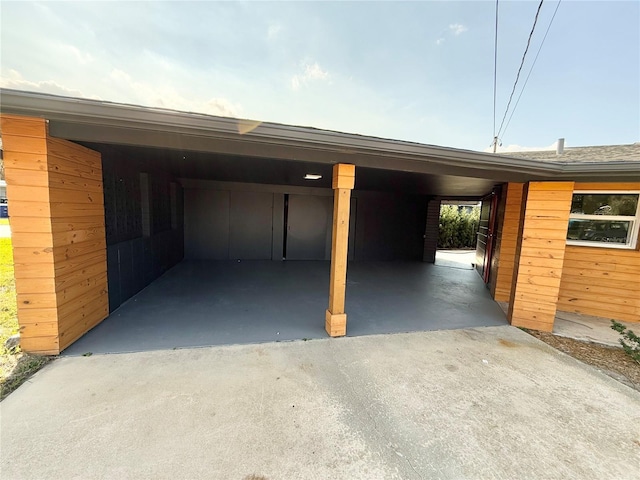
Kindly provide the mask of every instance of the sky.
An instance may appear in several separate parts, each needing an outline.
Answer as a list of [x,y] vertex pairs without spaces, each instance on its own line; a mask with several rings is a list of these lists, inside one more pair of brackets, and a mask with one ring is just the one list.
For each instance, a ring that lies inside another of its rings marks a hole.
[[[12,2],[0,0],[0,87],[304,126],[473,150],[484,150],[491,146],[494,133],[493,109],[495,1],[329,2],[125,2]],[[504,150],[551,148],[559,137],[566,138],[565,147],[632,143],[640,141],[640,1],[562,1],[512,117],[508,114],[499,138]],[[535,17],[539,1],[499,1],[496,130],[500,126]],[[544,0],[511,107],[515,104],[559,2]]]

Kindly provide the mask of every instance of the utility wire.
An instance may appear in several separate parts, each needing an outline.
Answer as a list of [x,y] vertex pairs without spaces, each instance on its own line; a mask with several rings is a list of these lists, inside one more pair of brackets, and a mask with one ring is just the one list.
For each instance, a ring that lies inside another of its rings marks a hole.
[[531,31],[529,35],[527,43],[516,78],[512,91],[510,95],[508,103],[498,132],[497,136],[500,136],[504,122],[508,113],[510,105],[514,95],[521,71],[523,67],[525,60],[530,44],[537,22],[541,8],[543,4],[544,0],[541,0],[536,13]]
[[510,123],[528,82],[530,76],[546,39],[559,7],[562,1],[563,0],[559,0],[555,10],[546,31],[536,55],[533,62],[516,102],[509,118],[502,133],[504,135],[509,127]]
[[494,154],[497,146],[496,123],[496,110],[497,88],[497,65],[498,43],[498,0],[496,0],[495,13],[495,30],[494,53],[494,73],[493,96],[493,144]]

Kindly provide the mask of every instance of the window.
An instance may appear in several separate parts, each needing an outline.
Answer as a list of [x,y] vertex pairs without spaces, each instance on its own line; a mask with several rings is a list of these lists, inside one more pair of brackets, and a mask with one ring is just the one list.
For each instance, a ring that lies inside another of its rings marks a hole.
[[574,192],[572,200],[571,210],[567,235],[567,243],[571,245],[583,245],[616,248],[635,248],[637,242],[640,223],[640,192]]

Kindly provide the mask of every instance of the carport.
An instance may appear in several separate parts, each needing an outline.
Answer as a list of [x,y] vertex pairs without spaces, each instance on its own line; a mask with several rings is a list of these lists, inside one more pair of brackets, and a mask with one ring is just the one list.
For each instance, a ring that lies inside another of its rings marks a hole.
[[[329,262],[321,261],[202,261],[184,260],[114,311],[108,318],[67,349],[65,354],[78,355],[88,353],[116,353],[188,347],[323,338],[327,336],[319,313],[326,309],[326,294],[329,281]],[[368,261],[349,264],[346,309],[349,315],[347,336],[503,325],[507,323],[503,312],[490,295],[479,275],[471,268],[443,266],[419,262],[392,262]]]
[[[56,193],[49,229],[53,246],[26,245],[25,255],[54,251],[51,272],[25,273],[18,286],[30,284],[34,275],[52,275],[54,303],[41,297],[42,308],[28,296],[42,295],[41,291],[24,292],[23,318],[52,315],[50,334],[24,338],[27,350],[55,353],[66,348],[109,315],[108,319],[68,352],[117,351],[319,337],[325,335],[323,327],[333,336],[449,328],[507,323],[476,272],[434,266],[440,199],[478,199],[491,193],[501,183],[543,178],[549,173],[536,162],[510,160],[487,154],[328,131],[28,93],[3,91],[4,129],[11,132],[5,144],[21,154],[42,131],[37,117],[46,119],[45,146],[49,191]],[[102,193],[103,206],[94,194],[87,208],[84,189]],[[17,223],[17,235],[34,231]],[[100,346],[98,339],[113,338],[111,346]],[[15,175],[8,165],[8,178],[31,182]],[[63,189],[74,192],[65,201]],[[61,310],[69,320],[61,325]],[[58,255],[55,243],[64,240]],[[27,199],[29,182],[21,192]],[[71,282],[80,282],[70,294]],[[71,153],[57,153],[62,146]],[[8,118],[5,112],[22,116]]]

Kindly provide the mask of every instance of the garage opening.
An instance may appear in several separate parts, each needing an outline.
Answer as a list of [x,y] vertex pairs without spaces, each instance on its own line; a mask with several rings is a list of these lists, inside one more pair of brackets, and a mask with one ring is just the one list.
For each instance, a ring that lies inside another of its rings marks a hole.
[[[107,319],[66,350],[66,354],[104,353],[326,337],[323,320],[328,295],[333,203],[330,165],[148,148],[85,144],[102,153],[103,163],[110,313]],[[348,335],[357,335],[505,324],[504,316],[475,272],[438,268],[424,261],[431,179],[405,173],[359,167],[351,202],[347,289]],[[311,181],[304,178],[309,172],[320,178]]]

